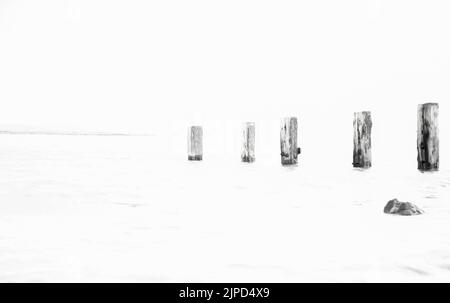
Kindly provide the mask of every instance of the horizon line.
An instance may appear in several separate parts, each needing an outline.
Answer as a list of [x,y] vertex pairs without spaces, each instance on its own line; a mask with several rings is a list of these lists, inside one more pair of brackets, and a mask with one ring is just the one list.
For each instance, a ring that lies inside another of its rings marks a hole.
[[20,131],[4,130],[0,130],[0,135],[61,135],[84,136],[154,136],[154,134],[146,133],[132,133],[110,132],[96,132],[74,131]]

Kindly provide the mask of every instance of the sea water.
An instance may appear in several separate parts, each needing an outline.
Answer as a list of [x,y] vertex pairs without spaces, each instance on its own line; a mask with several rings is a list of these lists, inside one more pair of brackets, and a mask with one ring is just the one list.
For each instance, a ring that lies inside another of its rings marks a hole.
[[[235,157],[205,154],[203,161],[188,161],[184,150],[166,153],[157,136],[112,136],[0,135],[0,282],[388,282],[450,282],[450,170],[445,167],[434,173],[420,173],[413,161],[382,161],[375,157],[372,169],[360,170],[351,168],[351,147],[348,161],[308,161],[308,146],[295,167],[281,167],[278,153],[258,154],[257,144],[255,164],[241,163],[238,152]],[[424,215],[407,217],[383,214],[383,208],[389,199],[413,202],[425,211]]]

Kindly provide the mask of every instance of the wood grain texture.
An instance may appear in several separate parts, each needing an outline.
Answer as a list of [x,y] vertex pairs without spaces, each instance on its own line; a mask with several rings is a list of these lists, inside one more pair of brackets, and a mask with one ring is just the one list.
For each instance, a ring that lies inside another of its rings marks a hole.
[[250,163],[255,161],[255,123],[253,122],[246,122],[243,126],[243,141],[241,157],[242,162],[248,162]]
[[297,139],[298,125],[296,117],[287,117],[282,119],[281,123],[280,138],[281,157],[281,161],[282,165],[293,165],[297,164],[298,160],[298,154],[301,152],[297,145]]
[[198,161],[202,160],[203,154],[203,131],[201,126],[191,126],[188,130],[188,160],[191,160]]
[[438,117],[439,105],[435,103],[418,104],[418,118],[417,141],[417,150],[418,154],[417,158],[418,164],[418,169],[423,170],[437,170],[439,167],[439,147],[438,124]]
[[372,126],[371,111],[355,112],[354,117],[353,125],[354,129],[353,142],[353,166],[360,168],[367,168],[371,167],[372,163],[371,144],[371,134]]

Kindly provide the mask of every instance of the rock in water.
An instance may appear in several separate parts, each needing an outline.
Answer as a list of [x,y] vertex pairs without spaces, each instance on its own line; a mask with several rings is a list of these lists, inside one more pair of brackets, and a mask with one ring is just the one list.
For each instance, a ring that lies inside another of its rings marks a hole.
[[384,213],[402,215],[406,216],[423,214],[425,212],[419,208],[415,205],[409,202],[401,202],[396,199],[393,199],[388,202],[384,209]]

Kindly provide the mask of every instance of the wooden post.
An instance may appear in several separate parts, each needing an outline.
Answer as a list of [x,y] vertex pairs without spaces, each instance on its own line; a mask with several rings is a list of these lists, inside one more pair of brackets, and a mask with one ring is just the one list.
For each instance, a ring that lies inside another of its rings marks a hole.
[[437,103],[418,104],[418,126],[417,133],[418,169],[423,170],[437,170],[439,167],[439,148],[438,125],[438,113],[439,107]]
[[243,143],[241,157],[242,162],[248,162],[250,163],[255,161],[255,123],[253,122],[246,122],[243,126]]
[[371,132],[372,126],[371,111],[355,112],[353,124],[354,130],[353,143],[354,141],[353,154],[353,166],[361,168],[367,168],[371,167],[372,162],[371,151]]
[[191,126],[188,130],[188,160],[196,160],[198,161],[202,160],[203,150],[203,146],[202,142],[203,136],[203,131],[201,126]]
[[297,147],[297,117],[287,117],[282,119],[280,135],[281,160],[282,165],[293,165],[297,164],[298,154],[300,154],[300,148]]

